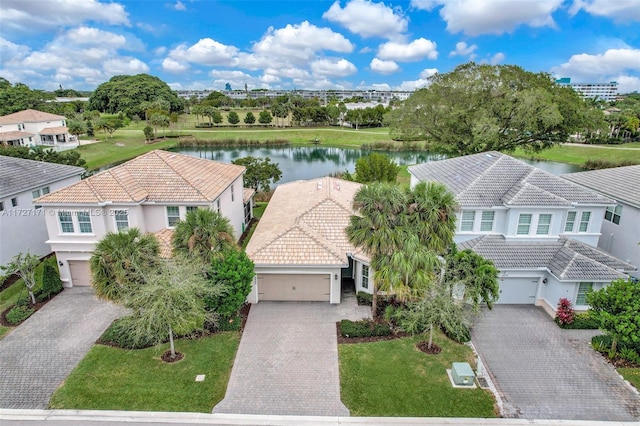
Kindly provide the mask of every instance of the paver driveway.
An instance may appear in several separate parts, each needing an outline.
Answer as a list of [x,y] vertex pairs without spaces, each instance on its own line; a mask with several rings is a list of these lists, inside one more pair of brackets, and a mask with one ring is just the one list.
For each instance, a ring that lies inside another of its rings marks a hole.
[[0,408],[45,409],[52,394],[89,350],[95,341],[115,318],[121,315],[124,311],[112,304],[97,300],[91,287],[76,287],[66,289],[4,338],[0,342]]
[[640,420],[640,398],[617,374],[614,368],[590,347],[590,341],[595,332],[588,330],[561,330],[540,307],[520,305],[498,305],[491,311],[484,311],[473,330],[472,339],[505,403],[505,416],[530,419],[549,419],[627,421]]
[[356,307],[354,298],[348,298],[339,305],[317,302],[261,302],[252,306],[236,357],[225,397],[214,409],[215,413],[333,416],[348,416],[349,412],[340,399],[340,390],[336,330],[335,322],[341,319],[361,319],[370,314],[370,307]]

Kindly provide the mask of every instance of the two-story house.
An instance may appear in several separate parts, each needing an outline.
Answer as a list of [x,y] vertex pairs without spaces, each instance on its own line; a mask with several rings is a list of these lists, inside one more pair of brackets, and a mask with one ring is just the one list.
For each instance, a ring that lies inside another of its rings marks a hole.
[[[598,247],[635,266],[640,268],[640,165],[621,167],[567,174],[562,176],[571,181],[594,190],[605,196],[615,200],[618,204],[608,206],[605,212],[601,230],[601,235],[598,241]],[[630,274],[640,279],[640,272],[636,271]]]
[[16,254],[29,252],[36,255],[43,256],[51,252],[50,247],[46,244],[47,236],[47,230],[45,220],[45,211],[38,205],[33,205],[32,200],[62,188],[79,181],[85,170],[80,167],[9,157],[0,155],[0,265],[6,265]]
[[171,235],[176,223],[185,217],[188,211],[199,208],[211,208],[230,220],[237,239],[245,229],[247,218],[245,214],[247,204],[251,205],[251,199],[243,199],[243,195],[251,196],[252,192],[245,193],[243,186],[245,167],[158,150],[154,150],[127,162],[99,173],[61,190],[45,195],[34,201],[44,208],[49,238],[47,242],[57,256],[62,281],[66,287],[77,285],[90,285],[90,272],[88,263],[96,243],[108,233],[135,227],[143,232],[157,234],[161,247],[162,255],[169,256],[171,252]]
[[550,313],[554,312],[560,298],[569,298],[577,309],[587,309],[585,297],[588,290],[601,288],[617,278],[625,278],[635,267],[597,248],[605,212],[617,203],[613,200],[593,191],[498,152],[488,152],[412,166],[409,167],[412,187],[423,180],[443,183],[455,196],[460,208],[455,239],[460,249],[469,248],[493,262],[500,271],[500,297],[497,303],[532,304],[542,306]]
[[51,147],[57,150],[63,150],[76,148],[78,144],[74,136],[70,135],[66,126],[66,117],[35,110],[29,109],[0,117],[0,144],[15,146],[24,146],[31,147],[39,145]]

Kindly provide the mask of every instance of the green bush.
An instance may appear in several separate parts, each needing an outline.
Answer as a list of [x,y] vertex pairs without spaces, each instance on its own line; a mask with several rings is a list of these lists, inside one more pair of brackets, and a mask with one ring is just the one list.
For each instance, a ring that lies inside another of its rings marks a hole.
[[8,323],[13,324],[17,324],[25,320],[31,316],[35,311],[35,309],[25,306],[14,306],[6,315],[5,317]]
[[[592,347],[597,351],[602,353],[609,354],[612,344],[612,337],[607,334],[602,335],[597,335],[592,338]],[[625,350],[629,349],[639,354],[640,354],[640,342],[633,344],[626,344],[618,341],[617,346],[618,355],[621,355]],[[614,356],[617,354],[611,354]]]
[[223,322],[236,317],[239,310],[245,302],[247,297],[251,290],[254,273],[254,264],[248,257],[245,252],[234,250],[227,250],[222,258],[217,258],[213,259],[209,273],[211,284],[219,283],[226,287],[226,291],[222,296],[216,297],[205,297],[205,306],[207,310],[214,312],[220,316],[220,321]]
[[576,314],[575,315],[572,323],[566,324],[560,324],[556,316],[555,321],[562,329],[598,329],[598,325],[597,321],[590,316],[588,311]]
[[342,336],[351,338],[358,337],[387,336],[391,334],[390,326],[386,324],[377,323],[371,320],[365,319],[358,321],[342,320],[340,323],[340,331]]
[[371,306],[373,298],[372,294],[366,293],[368,292],[359,291],[356,295],[358,305],[367,305]]
[[47,300],[59,293],[63,290],[63,285],[58,272],[57,268],[52,265],[51,266],[51,262],[46,261],[44,265],[42,277],[42,289],[39,295],[38,299]]
[[220,320],[215,329],[217,331],[236,331],[240,330],[241,326],[242,320],[241,316],[237,315],[228,319]]
[[131,325],[132,317],[124,317],[114,321],[98,340],[98,343],[106,345],[113,346],[125,349],[143,349],[154,345],[154,342],[158,341],[157,336],[148,336],[141,338],[134,336],[131,332]]

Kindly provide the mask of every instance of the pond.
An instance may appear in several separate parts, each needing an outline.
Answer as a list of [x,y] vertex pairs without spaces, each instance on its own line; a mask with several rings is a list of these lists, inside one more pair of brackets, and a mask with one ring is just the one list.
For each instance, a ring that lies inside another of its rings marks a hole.
[[[282,178],[278,183],[284,183],[299,180],[308,180],[346,171],[353,172],[355,168],[355,163],[360,157],[368,155],[371,151],[367,150],[330,147],[308,147],[293,146],[289,147],[259,148],[245,148],[241,149],[204,147],[200,148],[177,148],[172,151],[184,154],[228,163],[239,158],[250,156],[263,158],[268,156],[271,161],[278,164],[282,172]],[[383,153],[391,157],[397,164],[405,165],[417,164],[445,159],[446,156],[425,151],[415,152],[397,152],[375,151]],[[557,175],[567,173],[583,171],[579,166],[555,162],[522,160],[536,167]]]

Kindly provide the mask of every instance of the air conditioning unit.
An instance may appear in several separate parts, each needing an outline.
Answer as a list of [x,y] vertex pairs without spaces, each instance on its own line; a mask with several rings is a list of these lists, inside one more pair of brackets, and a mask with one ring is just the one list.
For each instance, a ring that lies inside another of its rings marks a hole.
[[461,386],[475,386],[474,380],[475,376],[471,367],[467,362],[462,363],[454,362],[452,364],[451,375],[453,380],[456,385]]

